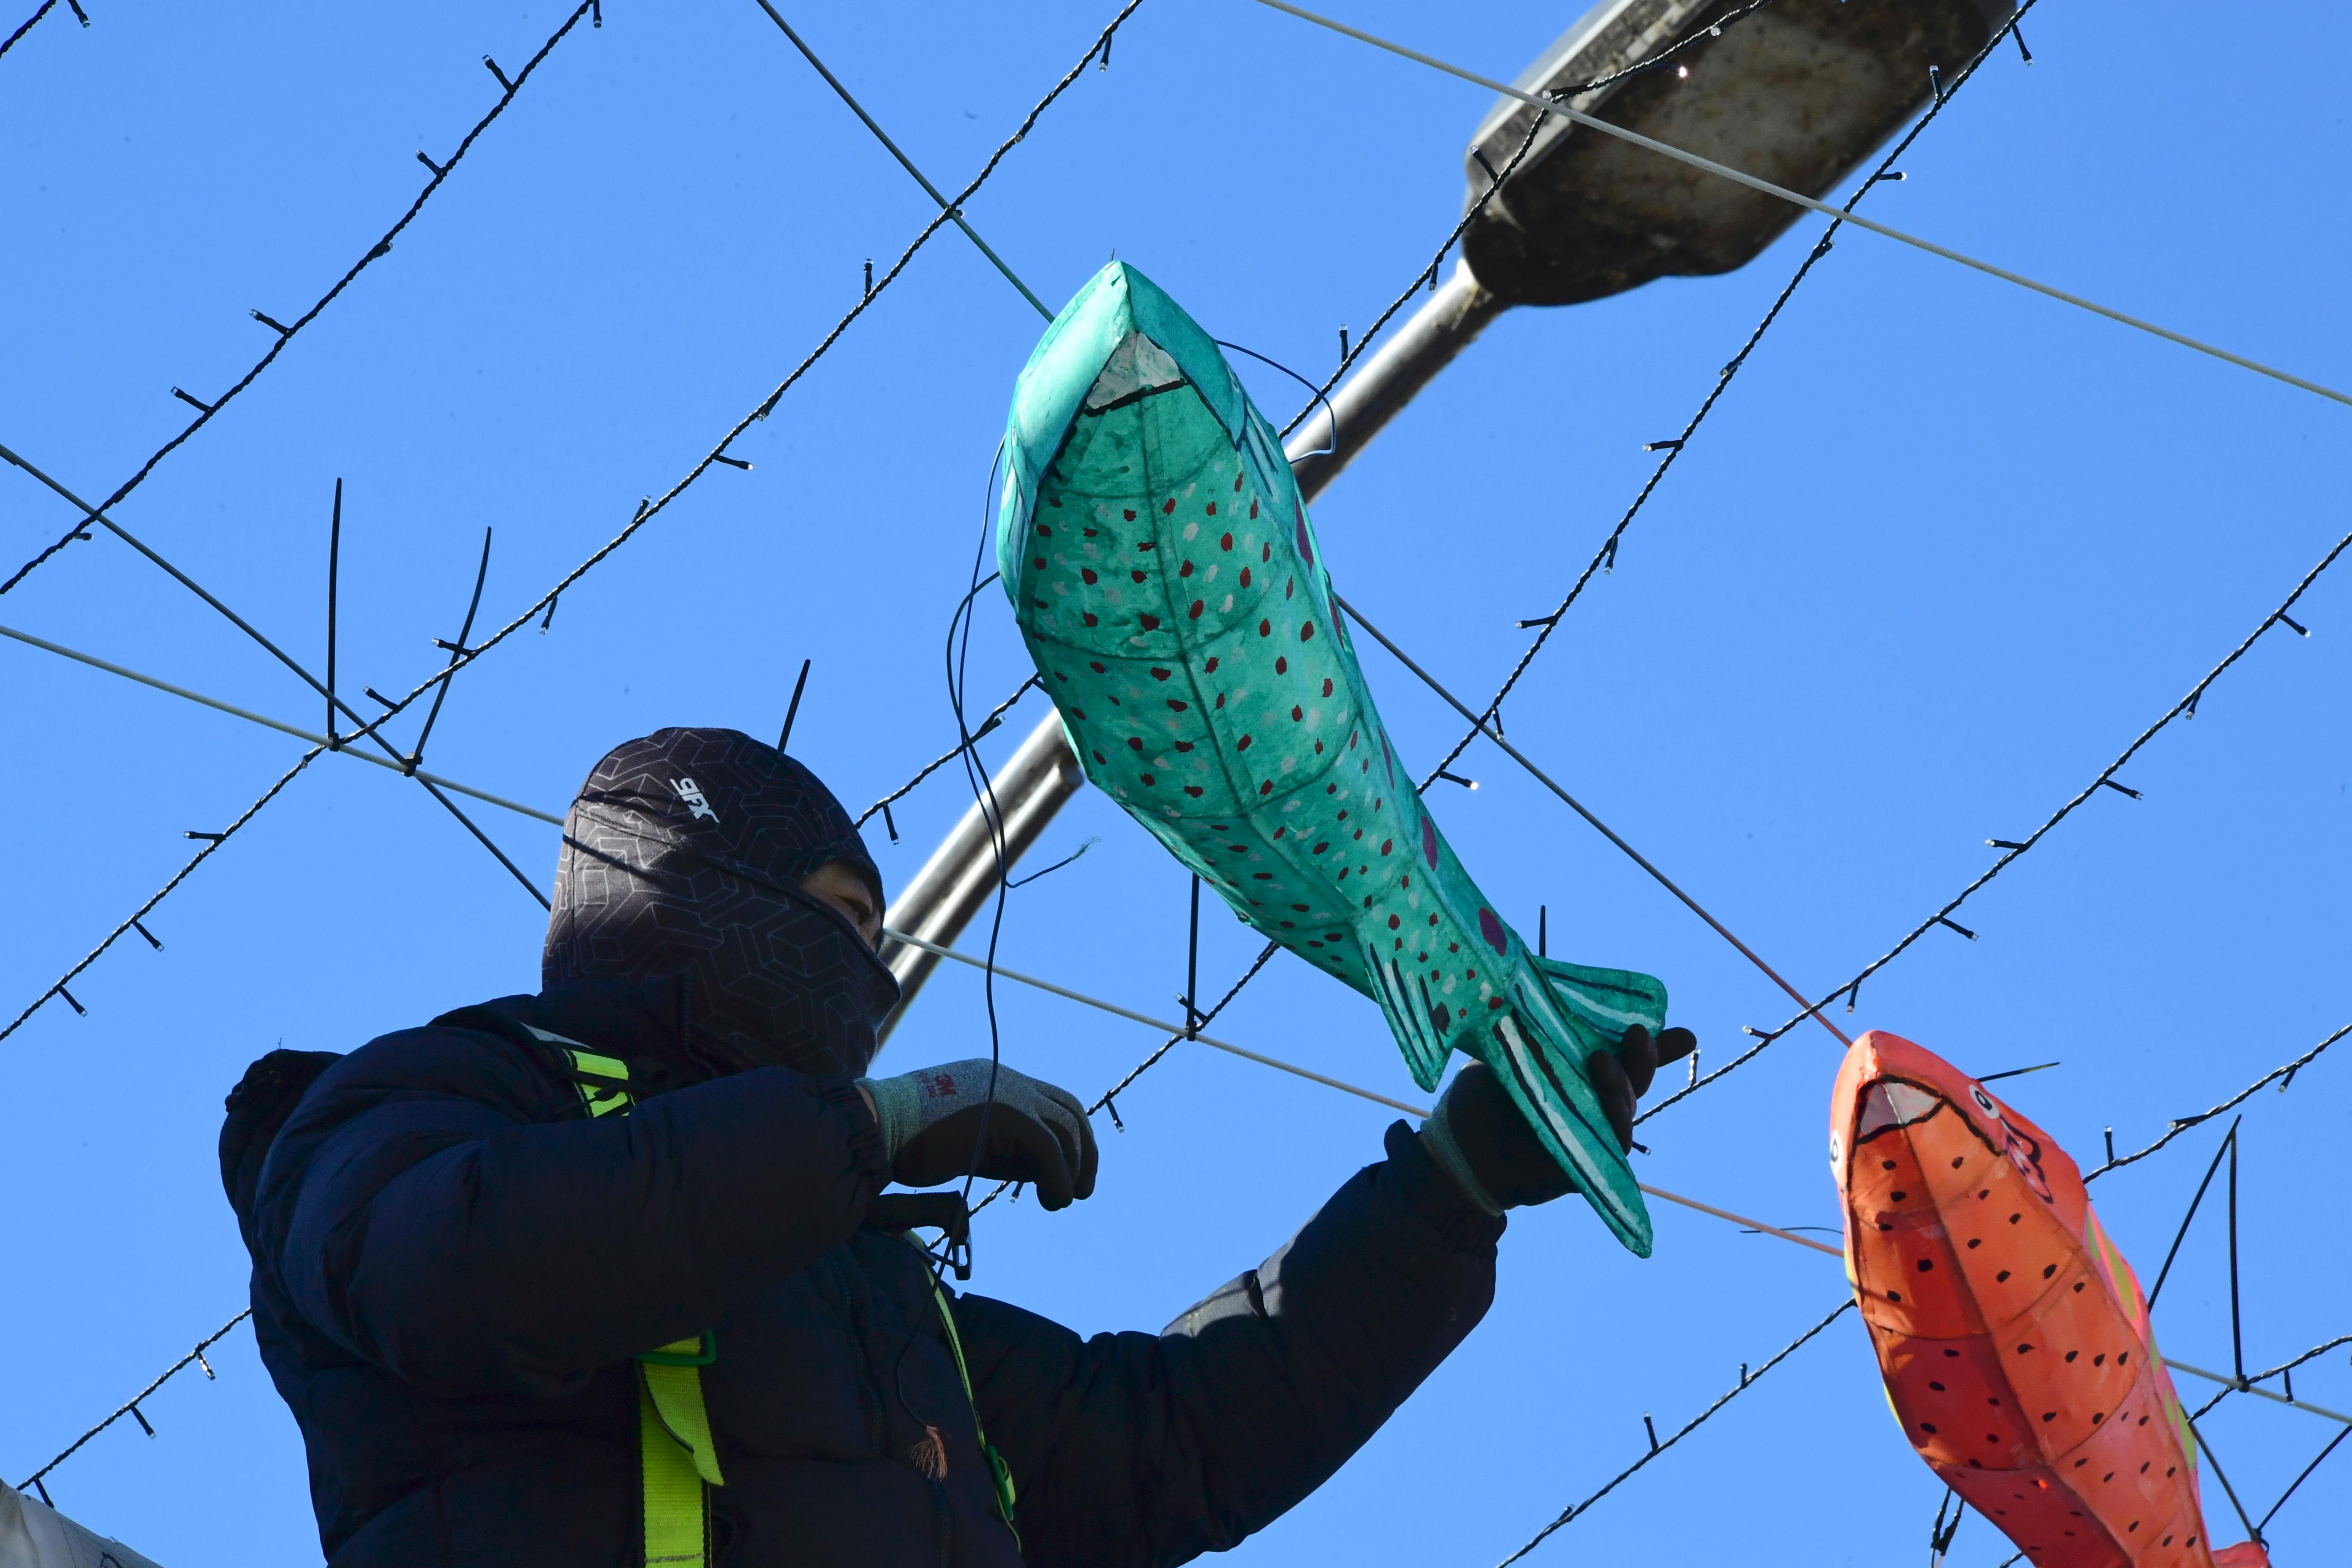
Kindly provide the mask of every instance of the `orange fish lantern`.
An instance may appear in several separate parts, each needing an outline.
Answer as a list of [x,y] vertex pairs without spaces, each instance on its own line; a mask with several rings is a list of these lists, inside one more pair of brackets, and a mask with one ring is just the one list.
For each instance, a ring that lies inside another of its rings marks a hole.
[[2192,1433],[2153,1341],[2147,1302],[2133,1271],[2097,1222],[2077,1166],[2048,1135],[1933,1052],[1895,1036],[1871,1030],[1853,1043],[1835,1080],[1831,1109],[1831,1161],[1842,1197],[1846,1264],[1895,1415],[1917,1454],[1960,1498],[2000,1529],[2037,1568],[2268,1568],[2258,1544],[2212,1549],[2200,1509]]

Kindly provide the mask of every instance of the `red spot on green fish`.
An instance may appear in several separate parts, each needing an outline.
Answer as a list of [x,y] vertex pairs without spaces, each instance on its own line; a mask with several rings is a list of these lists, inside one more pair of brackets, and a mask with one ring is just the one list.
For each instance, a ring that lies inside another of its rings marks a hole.
[[1481,934],[1498,954],[1507,954],[1507,935],[1499,919],[1488,909],[1481,907],[1478,917]]

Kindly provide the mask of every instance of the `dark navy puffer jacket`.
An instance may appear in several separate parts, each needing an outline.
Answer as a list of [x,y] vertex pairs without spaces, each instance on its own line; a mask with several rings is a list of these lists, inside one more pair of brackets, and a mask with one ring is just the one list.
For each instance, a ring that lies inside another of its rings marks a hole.
[[[1359,1447],[1480,1319],[1490,1300],[1500,1225],[1465,1202],[1401,1121],[1389,1131],[1386,1160],[1359,1172],[1277,1254],[1152,1333],[1077,1335],[1020,1309],[971,1294],[954,1300],[979,1415],[1018,1485],[1019,1547],[998,1517],[972,1415],[932,1306],[927,1259],[903,1238],[862,1225],[882,1173],[874,1123],[850,1085],[772,1066],[710,1079],[682,1048],[677,987],[603,979],[472,1007],[334,1058],[267,1058],[232,1100],[223,1171],[255,1260],[252,1298],[262,1357],[304,1432],[322,1546],[335,1568],[419,1568],[437,1564],[620,1568],[643,1561],[635,1353],[712,1329],[719,1356],[702,1379],[725,1483],[712,1493],[716,1561],[727,1568],[958,1565],[1168,1565],[1234,1544],[1305,1497]],[[630,1114],[587,1119],[561,1058],[518,1026],[529,1024],[625,1059],[649,1092]],[[937,1481],[912,1458],[929,1426],[945,1440],[947,1470]]]

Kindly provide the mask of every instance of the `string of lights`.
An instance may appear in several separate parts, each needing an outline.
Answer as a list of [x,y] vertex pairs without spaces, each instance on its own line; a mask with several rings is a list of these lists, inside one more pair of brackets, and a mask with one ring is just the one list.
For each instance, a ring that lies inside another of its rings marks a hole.
[[1946,928],[1972,942],[1978,933],[1950,919],[1975,894],[2034,847],[2087,801],[2105,790],[2136,801],[2141,793],[2117,781],[2116,774],[2175,720],[2191,717],[2210,688],[2273,627],[2283,625],[2306,637],[2308,631],[2289,615],[2301,598],[2352,544],[2352,533],[2346,534],[2306,573],[2278,607],[2267,614],[2249,635],[2153,723],[2148,726],[2081,790],[2022,840],[1989,839],[1987,844],[2001,852],[1994,863],[1916,926],[1885,953],[1771,1031],[1748,1030],[1758,1042],[1738,1057],[1645,1112],[1644,1121],[1745,1066],[1807,1017],[1816,1017],[1840,996],[1847,997],[1850,1010],[1858,999],[1861,985],[1932,930]]
[[[883,813],[927,780],[940,768],[970,751],[971,747],[992,732],[1001,724],[1003,715],[1020,701],[1026,692],[1040,686],[1040,679],[1033,674],[1007,698],[990,711],[967,740],[927,764],[904,784],[876,801],[856,819],[856,826],[861,828],[877,814]],[[891,837],[896,839],[895,827]]]
[[[12,48],[57,6],[58,0],[44,0],[37,9],[0,44],[0,57],[4,57]],[[84,28],[90,26],[89,19],[78,0],[71,0],[71,8]]]
[[2352,1023],[2339,1028],[2301,1056],[2262,1077],[2229,1099],[2202,1112],[2171,1121],[2167,1131],[2147,1146],[2120,1157],[2113,1156],[2085,1175],[2086,1182],[2138,1161],[2161,1150],[2183,1133],[2242,1104],[2261,1089],[2277,1080],[2283,1093],[2297,1074],[2339,1040],[2352,1034]]
[[1669,1436],[1660,1440],[1651,1427],[1649,1450],[1582,1500],[1570,1505],[1520,1547],[1501,1560],[1496,1568],[1506,1568],[1528,1556],[1552,1535],[1580,1517],[1628,1479],[1673,1447],[1856,1305],[1850,1295],[1827,1315],[1750,1373],[1743,1364],[1739,1381]]
[[156,1433],[139,1406],[166,1383],[191,1364],[201,1366],[208,1382],[217,1377],[204,1352],[251,1315],[250,1307],[236,1313],[219,1328],[197,1342],[192,1350],[153,1379],[133,1397],[81,1435],[15,1489],[19,1491],[36,1488],[45,1502],[51,1500],[44,1483],[44,1479],[81,1447],[128,1414],[152,1438]]
[[[84,512],[85,523],[77,525],[78,533],[93,519],[112,530],[184,584],[323,696],[327,696],[336,710],[352,719],[356,728],[334,740],[335,749],[348,748],[363,739],[378,746],[401,763],[404,773],[414,776],[448,809],[506,868],[534,899],[545,906],[546,897],[503,852],[446,796],[433,779],[420,774],[416,767],[422,752],[404,758],[380,733],[383,725],[400,714],[426,693],[444,689],[455,675],[543,611],[551,620],[560,595],[625,542],[636,531],[662,510],[715,463],[748,468],[748,463],[727,456],[727,447],[754,421],[764,418],[784,394],[834,345],[855,320],[898,278],[913,258],[991,176],[1009,152],[1022,142],[1042,115],[1083,72],[1087,63],[1107,53],[1118,27],[1139,6],[1143,0],[1129,0],[1096,38],[1077,63],[1070,68],[1030,111],[1015,132],[1000,144],[980,173],[940,214],[924,228],[888,270],[838,322],[816,347],[793,370],[751,413],[737,422],[724,438],[656,501],[649,498],[640,503],[635,516],[625,529],[564,576],[559,583],[494,635],[469,647],[462,636],[446,666],[431,676],[396,701],[382,701],[386,710],[375,720],[363,721],[347,705],[328,693],[325,686],[263,634],[215,596],[104,516],[105,506],[92,507],[15,454],[0,447],[0,457],[29,471]],[[63,980],[34,1002],[15,1022],[0,1031],[0,1040],[5,1037],[51,997],[64,995],[79,1013],[84,1011],[64,990],[65,984],[112,945],[115,939],[137,921],[137,918],[119,928],[70,971]],[[139,910],[142,916],[177,886],[206,856],[200,854]],[[137,679],[158,689],[194,698],[194,694],[165,682],[133,675]],[[120,668],[68,652],[68,657],[80,658],[86,662],[119,674],[131,674]],[[530,62],[534,68],[564,32],[560,30]],[[239,713],[239,717],[249,717],[242,711],[209,699],[194,698],[207,705]],[[20,634],[19,639],[47,647],[52,651],[67,651],[55,645]],[[168,446],[146,465],[140,477],[151,470],[156,462],[172,448]],[[590,5],[574,13],[565,30],[599,0],[590,0]],[[302,319],[304,322],[313,318],[327,301],[323,300]],[[507,92],[509,100],[522,79],[519,77]],[[469,146],[481,129],[478,125],[464,144]],[[877,804],[877,809],[883,809],[897,795]],[[183,440],[198,426],[193,426],[177,439]],[[254,809],[276,795],[274,788]],[[403,226],[415,214],[413,206],[409,215],[402,220]],[[40,563],[38,559],[25,568],[26,573]],[[935,763],[918,781],[940,764]],[[545,815],[524,808],[529,816]],[[249,374],[240,387],[250,383],[253,374]],[[128,492],[127,484],[116,496]],[[24,577],[24,571],[11,584]],[[239,824],[250,817],[250,810]],[[950,757],[962,753],[961,748]],[[472,616],[468,613],[468,630]],[[499,800],[499,805],[512,805]]]
[[977,175],[919,234],[889,268],[777,386],[730,428],[722,438],[660,496],[643,499],[630,522],[521,612],[480,643],[456,655],[449,668],[405,694],[367,729],[380,725],[405,709],[440,679],[471,664],[542,614],[551,618],[561,595],[672,504],[716,464],[744,469],[751,465],[728,454],[730,447],[751,425],[763,421],[789,391],[824,356],[852,324],[895,282],[919,252],[991,178],[1007,154],[1023,142],[1042,116],[1082,74],[1087,65],[1108,48],[1118,28],[1143,2],[1129,0],[1083,55],[1027,114],[1019,128],[998,146]]
[[68,985],[127,932],[136,930],[156,951],[163,944],[145,930],[142,920],[218,850],[327,749],[323,744],[312,747],[226,828],[218,832],[191,831],[187,837],[201,840],[203,847],[159,889],[0,1031],[0,1040],[5,1040],[52,998],[63,998],[77,1015],[86,1016],[88,1010],[68,992]]
[[[298,773],[320,753],[331,750],[394,773],[407,773],[436,788],[461,794],[560,828],[563,816],[454,780],[335,744],[330,738],[3,625],[0,635],[100,670],[309,742],[312,749],[294,770]],[[49,1000],[62,996],[79,1015],[87,1011],[65,988],[128,931],[135,929],[160,948],[142,922],[148,914],[223,842],[273,797],[294,775],[290,772],[222,835],[202,835],[207,845],[159,891],[0,1032],[4,1040]],[[924,766],[911,780],[880,799],[856,820],[859,825],[904,797],[942,766],[995,729],[1003,716],[1036,681],[1034,676],[992,711],[967,742]]]
[[198,411],[193,421],[155,451],[97,508],[80,507],[87,515],[0,585],[0,595],[6,594],[77,539],[88,538],[87,522],[110,523],[105,513],[131,494],[162,462],[251,385],[304,328],[323,312],[372,263],[391,252],[396,240],[459,164],[483,132],[500,117],[538,68],[570,32],[602,0],[583,0],[511,79],[486,55],[483,61],[504,89],[496,103],[467,132],[446,163],[436,163],[420,151],[416,156],[431,172],[431,177],[397,222],[316,301],[289,324],[277,321],[258,310],[251,311],[254,320],[273,331],[277,338],[255,364],[234,384],[209,403],[174,387],[174,395]]

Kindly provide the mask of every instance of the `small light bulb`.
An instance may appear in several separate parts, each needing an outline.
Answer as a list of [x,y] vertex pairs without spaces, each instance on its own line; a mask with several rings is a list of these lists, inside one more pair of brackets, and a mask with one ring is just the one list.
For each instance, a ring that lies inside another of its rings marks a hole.
[[1676,73],[1677,78],[1686,79],[1689,74],[1688,66],[1678,66]]

